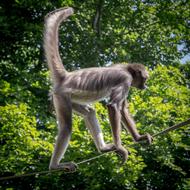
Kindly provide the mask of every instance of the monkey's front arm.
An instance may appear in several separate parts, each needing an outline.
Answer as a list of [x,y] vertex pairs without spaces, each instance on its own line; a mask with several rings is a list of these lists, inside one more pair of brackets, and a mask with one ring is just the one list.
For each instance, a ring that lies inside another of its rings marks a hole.
[[123,126],[129,131],[133,138],[136,142],[142,141],[144,140],[148,142],[148,144],[151,144],[153,139],[150,134],[140,135],[137,130],[136,125],[133,119],[130,114],[128,106],[128,103],[125,101],[123,101],[121,112],[121,118]]
[[138,132],[134,121],[130,115],[129,111],[128,110],[128,106],[126,102],[124,100],[121,107],[120,104],[110,104],[106,107],[108,107],[108,111],[110,122],[112,129],[113,140],[115,145],[116,150],[116,154],[117,153],[122,157],[123,163],[127,160],[128,156],[128,152],[122,145],[120,135],[121,129],[121,125],[120,123],[122,122],[124,126],[130,133],[135,141],[137,142],[145,140],[149,142],[147,143],[151,144],[152,140],[152,138],[149,134],[141,135]]
[[120,136],[121,128],[121,114],[117,104],[111,104],[107,106],[108,108],[108,112],[111,126],[112,130],[113,139],[116,151],[116,153],[120,155],[122,157],[122,161],[123,163],[127,160],[128,156],[128,152],[122,145]]

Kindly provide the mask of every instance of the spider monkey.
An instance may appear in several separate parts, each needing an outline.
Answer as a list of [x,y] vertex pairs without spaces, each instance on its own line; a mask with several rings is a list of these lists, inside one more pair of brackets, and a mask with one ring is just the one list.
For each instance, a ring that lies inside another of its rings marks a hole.
[[[135,141],[147,140],[149,144],[152,142],[152,138],[149,134],[141,135],[137,131],[135,123],[128,110],[128,104],[126,100],[130,87],[131,86],[140,89],[146,89],[146,81],[148,77],[148,73],[142,64],[117,64],[113,66],[97,68],[90,68],[82,69],[71,72],[66,71],[62,63],[59,52],[59,32],[58,32],[60,24],[67,18],[74,13],[73,8],[69,7],[65,8],[61,8],[47,14],[45,18],[44,45],[45,54],[50,71],[53,83],[53,101],[58,122],[58,133],[53,154],[50,162],[49,169],[52,170],[61,168],[70,172],[76,171],[77,165],[73,162],[60,163],[60,162],[66,151],[70,140],[72,128],[72,111],[83,117],[86,125],[92,136],[95,144],[99,152],[105,152],[114,151],[121,156],[124,163],[128,157],[128,151],[122,145],[120,136],[121,128],[121,122],[128,131],[129,131]],[[88,105],[102,99],[103,98],[109,98],[109,104],[107,105],[109,118],[111,126],[113,139],[113,143],[107,144],[104,142],[104,138],[98,121],[96,117],[95,110]]]

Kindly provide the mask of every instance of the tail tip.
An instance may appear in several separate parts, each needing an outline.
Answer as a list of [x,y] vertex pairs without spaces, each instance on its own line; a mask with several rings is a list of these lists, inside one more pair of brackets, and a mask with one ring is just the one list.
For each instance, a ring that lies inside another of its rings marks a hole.
[[74,9],[71,7],[62,7],[64,8],[60,8],[53,11],[49,13],[45,16],[45,20],[51,16],[52,15],[58,12],[63,11],[64,11],[67,16],[69,16],[73,14],[74,13]]
[[67,11],[69,15],[72,15],[74,13],[74,9],[71,7],[69,7],[65,10]]

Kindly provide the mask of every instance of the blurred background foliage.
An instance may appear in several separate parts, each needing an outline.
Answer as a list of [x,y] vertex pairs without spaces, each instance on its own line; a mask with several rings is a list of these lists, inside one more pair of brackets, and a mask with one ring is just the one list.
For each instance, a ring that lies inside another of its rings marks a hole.
[[[0,5],[0,143],[0,171],[1,177],[6,176],[47,170],[57,130],[55,116],[48,94],[51,84],[47,67],[43,53],[43,28],[44,16],[50,11],[63,6],[73,6],[76,13],[65,22],[60,29],[60,49],[65,67],[69,70],[73,70],[87,67],[102,66],[123,62],[136,62],[145,64],[150,71],[149,88],[145,91],[131,90],[129,98],[131,112],[135,118],[139,132],[153,134],[190,117],[190,62],[181,63],[182,58],[190,53],[190,0],[170,0],[166,1],[158,0],[98,0],[86,1],[60,0],[56,1],[44,0],[39,1],[29,0],[1,0]],[[0,188],[9,190],[14,189],[102,189],[172,189],[186,190],[190,189],[190,127],[185,127],[155,139],[153,144],[148,147],[139,145],[128,148],[131,154],[127,163],[121,167],[119,158],[112,153],[86,164],[81,164],[78,171],[72,174],[57,173],[50,175],[39,175],[0,182]],[[84,121],[78,116],[74,116],[72,139],[64,160],[73,160],[77,162],[98,155],[98,153],[90,136],[84,125]],[[96,104],[97,114],[106,137],[107,142],[111,141],[111,134],[106,110],[103,104]],[[126,131],[122,131],[123,146],[131,146],[133,141]]]

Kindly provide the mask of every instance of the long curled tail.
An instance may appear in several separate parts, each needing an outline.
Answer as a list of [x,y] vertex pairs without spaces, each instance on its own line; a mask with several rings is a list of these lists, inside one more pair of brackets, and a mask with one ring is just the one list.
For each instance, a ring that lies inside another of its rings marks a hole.
[[45,56],[47,60],[48,66],[50,70],[53,81],[57,81],[60,80],[61,77],[65,75],[66,71],[62,63],[59,52],[59,44],[58,46],[59,40],[59,27],[62,21],[63,22],[68,17],[74,13],[74,12],[73,8],[69,7],[65,8],[56,9],[55,11],[53,11],[46,15],[45,20],[44,40],[44,44]]

